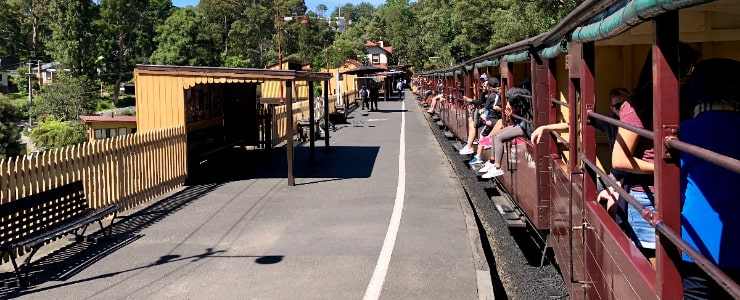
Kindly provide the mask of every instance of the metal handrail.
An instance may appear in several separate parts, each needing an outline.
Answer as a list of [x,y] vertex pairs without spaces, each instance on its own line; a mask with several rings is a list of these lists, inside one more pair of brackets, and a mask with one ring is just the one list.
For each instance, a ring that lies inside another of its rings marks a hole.
[[591,110],[587,110],[588,116],[596,119],[601,120],[612,125],[623,128],[636,133],[641,136],[649,139],[654,141],[654,133],[651,131],[631,125],[610,117],[599,114]]
[[566,149],[570,150],[569,143],[569,141],[565,140],[560,134],[554,131],[550,130],[550,134],[555,137],[555,138],[559,143],[564,145],[566,148]]
[[[665,143],[669,148],[678,150],[695,156],[719,166],[740,174],[740,160],[727,156],[681,141],[674,137],[670,138],[666,139]],[[636,127],[622,122],[616,119],[596,113],[591,110],[588,110],[588,116],[598,119],[618,127],[624,128],[634,132],[644,137],[654,140],[654,133],[645,129]]]
[[669,148],[678,150],[695,156],[709,162],[740,174],[740,160],[714,152],[679,140],[676,138],[668,138],[666,144]]
[[529,124],[531,124],[531,121],[525,118],[513,113],[512,112],[509,116],[513,117],[514,118],[518,119]]
[[554,99],[551,99],[551,101],[553,104],[553,106],[558,105],[568,108],[570,108],[570,105],[568,103]]
[[582,161],[612,188],[634,208],[639,211],[643,218],[653,227],[662,234],[685,254],[691,258],[699,267],[711,277],[731,295],[735,298],[740,298],[740,286],[729,277],[720,269],[687,243],[677,234],[665,225],[664,221],[659,218],[656,213],[647,209],[618,184],[616,180],[610,177],[595,164],[586,157],[582,156]]

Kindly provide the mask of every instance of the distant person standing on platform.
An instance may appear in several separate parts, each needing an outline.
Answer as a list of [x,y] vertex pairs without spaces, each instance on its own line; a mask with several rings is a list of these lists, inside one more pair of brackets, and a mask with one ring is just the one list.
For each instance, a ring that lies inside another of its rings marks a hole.
[[361,98],[362,104],[362,110],[365,110],[366,106],[369,110],[370,108],[369,104],[370,105],[368,100],[369,92],[364,85],[363,85],[359,91],[359,94]]
[[376,83],[372,83],[370,86],[369,94],[371,103],[371,107],[370,109],[371,111],[378,110],[378,105],[379,91]]
[[399,98],[402,99],[403,99],[403,82],[400,80],[399,80],[396,87],[399,93]]

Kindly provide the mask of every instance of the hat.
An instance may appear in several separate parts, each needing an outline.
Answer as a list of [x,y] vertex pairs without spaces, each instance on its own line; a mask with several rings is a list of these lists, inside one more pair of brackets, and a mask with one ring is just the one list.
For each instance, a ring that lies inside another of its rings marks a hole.
[[494,78],[491,78],[487,81],[486,86],[489,87],[495,88],[500,86],[500,82],[497,78],[493,77]]
[[693,104],[704,102],[710,102],[718,100],[726,100],[736,102],[740,101],[740,73],[731,71],[740,68],[740,62],[735,60],[723,58],[713,58],[698,63],[695,67],[691,77],[687,83],[682,87],[681,96],[681,101]]
[[482,81],[486,81],[488,80],[488,76],[486,74],[482,74],[480,77],[480,78]]

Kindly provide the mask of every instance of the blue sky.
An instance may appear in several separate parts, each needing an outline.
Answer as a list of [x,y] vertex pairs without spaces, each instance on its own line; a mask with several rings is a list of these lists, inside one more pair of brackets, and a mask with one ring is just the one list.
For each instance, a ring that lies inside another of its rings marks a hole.
[[[381,4],[385,3],[385,0],[359,0],[361,1],[353,0],[306,0],[305,3],[309,10],[314,10],[318,4],[325,4],[331,12],[334,8],[334,7],[343,5],[347,3],[359,4],[361,2],[368,2],[372,4],[377,7]],[[200,0],[173,0],[173,5],[180,7],[184,7],[188,5],[196,6]]]

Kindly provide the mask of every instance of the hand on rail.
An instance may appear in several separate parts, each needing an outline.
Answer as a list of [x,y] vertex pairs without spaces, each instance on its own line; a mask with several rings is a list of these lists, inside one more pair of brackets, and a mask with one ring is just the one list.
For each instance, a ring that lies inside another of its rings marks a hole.
[[609,211],[611,207],[612,208],[619,198],[619,194],[614,188],[610,187],[609,188],[604,190],[598,194],[597,199],[598,202],[606,202],[606,207],[608,212]]
[[541,127],[536,128],[531,135],[531,140],[533,143],[534,144],[538,144],[545,129],[544,126],[539,126]]

